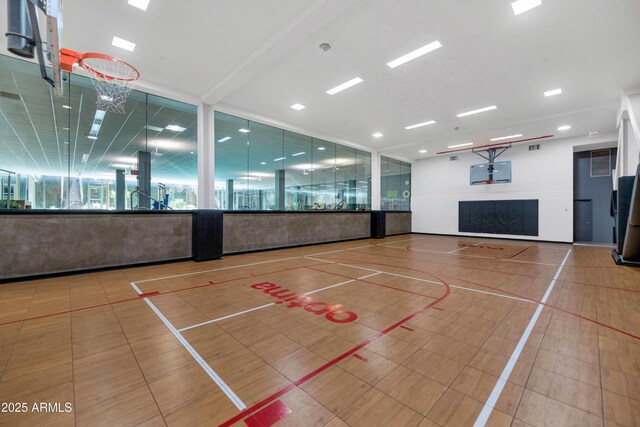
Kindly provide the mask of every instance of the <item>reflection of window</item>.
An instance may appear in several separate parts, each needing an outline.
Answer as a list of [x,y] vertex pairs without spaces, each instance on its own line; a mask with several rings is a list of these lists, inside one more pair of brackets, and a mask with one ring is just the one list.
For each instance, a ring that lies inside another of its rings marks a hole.
[[371,154],[355,149],[217,112],[215,118],[215,192],[218,208],[233,210],[360,210],[370,209]]
[[381,210],[394,211],[407,211],[411,209],[411,165],[401,161],[381,156]]
[[[0,98],[0,109],[10,111],[9,122],[0,118],[0,169],[15,170],[20,177],[19,193],[15,197],[33,202],[31,207],[41,209],[115,209],[116,201],[115,170],[125,170],[127,192],[134,191],[138,181],[131,171],[137,169],[137,152],[151,151],[151,175],[152,187],[160,181],[168,186],[171,201],[176,203],[174,209],[191,209],[197,207],[197,107],[187,104],[134,90],[127,99],[125,115],[97,110],[95,88],[88,78],[75,74],[70,74],[64,88],[65,97],[51,97],[50,88],[41,78],[37,64],[0,55],[0,73],[3,77],[2,91],[9,94],[29,93],[18,102],[14,99]],[[13,117],[30,117],[32,122],[27,127]],[[128,192],[125,196],[126,207],[130,209]],[[3,145],[25,149],[2,149]]]

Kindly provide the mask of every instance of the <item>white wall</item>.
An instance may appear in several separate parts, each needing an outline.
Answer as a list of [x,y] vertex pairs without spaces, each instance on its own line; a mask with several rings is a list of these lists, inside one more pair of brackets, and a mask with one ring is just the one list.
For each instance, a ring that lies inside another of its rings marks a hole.
[[470,152],[459,152],[457,161],[449,161],[449,154],[425,159],[412,164],[412,190],[413,231],[425,233],[515,238],[522,236],[458,232],[458,201],[487,200],[539,199],[539,237],[527,236],[526,239],[567,242],[573,242],[573,160],[574,146],[597,144],[616,139],[616,135],[607,135],[598,139],[572,138],[540,142],[541,148],[536,151],[529,151],[527,143],[515,145],[499,157],[497,161],[512,160],[512,184],[469,185],[469,168],[471,164],[487,163],[484,159]]

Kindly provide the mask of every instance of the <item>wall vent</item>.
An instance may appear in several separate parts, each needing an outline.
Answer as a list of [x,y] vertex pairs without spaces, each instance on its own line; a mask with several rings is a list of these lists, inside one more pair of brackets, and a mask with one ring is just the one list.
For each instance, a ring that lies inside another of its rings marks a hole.
[[455,161],[459,158],[458,157],[457,155],[452,155],[454,156],[450,156],[450,161]]
[[541,149],[540,148],[540,144],[535,144],[533,145],[529,145],[529,151],[533,151]]
[[611,175],[611,149],[604,149],[602,150],[595,150],[590,152],[591,156],[591,177],[602,177]]

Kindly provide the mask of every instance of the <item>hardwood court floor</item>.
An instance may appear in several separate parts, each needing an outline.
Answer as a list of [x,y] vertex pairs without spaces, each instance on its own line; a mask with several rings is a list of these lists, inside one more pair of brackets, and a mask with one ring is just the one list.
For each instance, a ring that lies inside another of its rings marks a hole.
[[[613,265],[608,249],[557,244],[416,235],[405,235],[378,240],[364,240],[235,256],[207,263],[186,262],[0,285],[0,403],[28,403],[27,413],[0,413],[1,425],[245,425],[313,426],[414,426],[529,425],[640,426],[640,270]],[[42,402],[61,405],[57,411],[36,412],[31,405]],[[70,403],[73,411],[64,413],[65,403]]]

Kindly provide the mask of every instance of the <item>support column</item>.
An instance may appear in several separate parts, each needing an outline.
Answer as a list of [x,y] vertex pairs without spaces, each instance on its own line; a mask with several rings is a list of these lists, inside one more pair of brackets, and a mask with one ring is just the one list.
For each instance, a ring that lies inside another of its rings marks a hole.
[[356,210],[357,206],[356,199],[356,180],[349,180],[348,183],[348,205],[347,209],[350,210]]
[[139,171],[138,178],[138,187],[140,191],[138,195],[138,209],[151,209],[150,199],[151,193],[151,153],[144,151],[138,151],[137,155],[138,163],[137,161]]
[[229,210],[233,210],[234,208],[234,188],[233,183],[234,183],[233,179],[228,179],[227,181],[227,185],[226,189],[227,193],[227,205],[226,209]]
[[285,170],[275,170],[275,202],[277,210],[285,210]]
[[[214,209],[216,205],[215,196],[214,178],[215,168],[215,152],[214,109],[212,105],[202,103],[198,105],[197,142],[198,182],[198,187],[197,191],[198,197],[198,201],[197,205],[199,209]],[[227,209],[233,209],[232,206]]]
[[126,210],[125,201],[126,186],[125,183],[125,171],[123,170],[119,169],[115,171],[116,177],[116,210]]
[[381,204],[381,163],[380,154],[376,152],[377,153],[372,153],[371,176],[371,182],[369,187],[371,192],[371,210],[380,210]]

